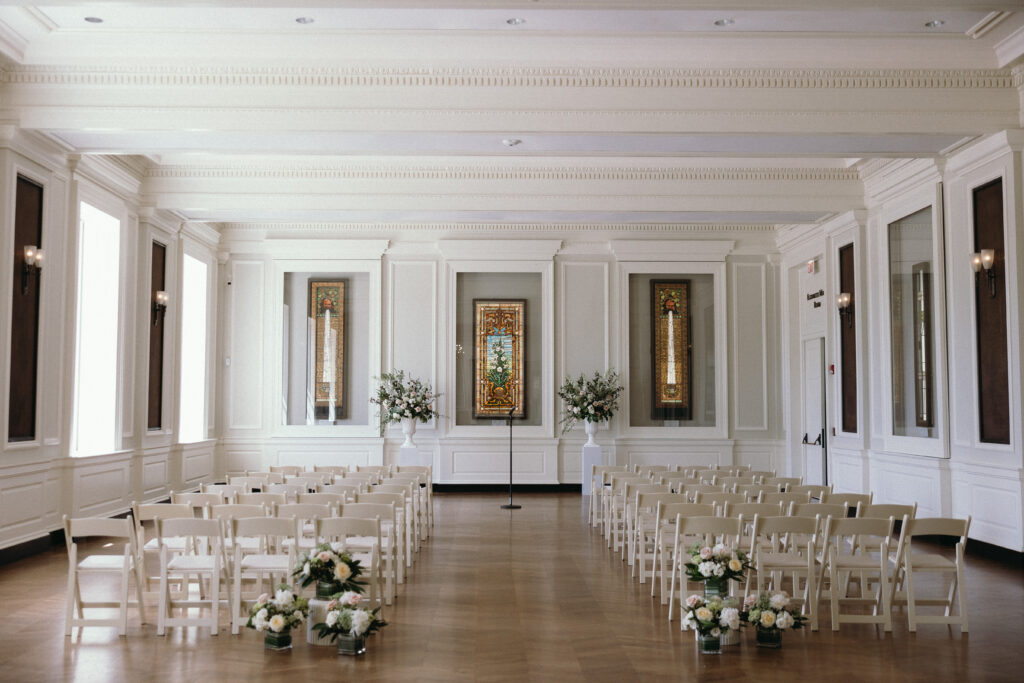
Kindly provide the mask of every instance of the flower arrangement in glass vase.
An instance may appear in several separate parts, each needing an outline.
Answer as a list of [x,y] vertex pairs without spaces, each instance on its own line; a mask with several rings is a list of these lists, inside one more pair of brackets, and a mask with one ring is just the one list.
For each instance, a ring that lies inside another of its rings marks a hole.
[[566,412],[562,419],[563,433],[568,432],[581,420],[594,425],[600,422],[610,420],[618,409],[618,399],[624,389],[615,370],[610,368],[604,375],[596,371],[591,377],[581,374],[577,379],[567,375],[557,394],[566,404]]
[[684,602],[683,619],[683,626],[696,632],[700,653],[717,654],[721,652],[721,639],[724,632],[738,630],[741,625],[741,614],[738,608],[725,606],[723,600],[717,596],[707,599],[703,596],[694,594],[689,596]]
[[743,580],[746,572],[750,567],[749,558],[745,552],[731,548],[721,543],[711,546],[697,542],[688,549],[690,560],[684,563],[686,574],[691,582],[704,582],[706,596],[728,594],[728,580]]
[[309,611],[308,601],[295,593],[290,586],[283,584],[278,587],[273,596],[266,593],[260,595],[250,610],[246,626],[265,633],[265,645],[267,649],[282,650],[291,649],[291,635],[290,630],[304,623]]
[[320,599],[329,599],[335,595],[344,591],[362,592],[365,582],[358,580],[362,573],[361,563],[350,556],[342,543],[321,543],[310,551],[302,552],[292,573],[302,587],[307,587],[316,581],[316,597]]
[[429,383],[412,377],[407,378],[403,369],[389,373],[384,373],[379,377],[376,392],[369,400],[371,404],[379,406],[380,432],[383,437],[385,425],[402,423],[410,426],[410,432],[414,432],[414,426],[416,421],[425,423],[438,415],[433,404],[440,394],[434,393]]
[[339,654],[357,655],[365,653],[365,637],[383,628],[388,623],[379,616],[380,607],[371,610],[359,607],[362,598],[357,592],[347,591],[328,604],[325,621],[314,625],[313,629],[322,637],[330,635],[332,641],[337,639]]
[[741,616],[744,623],[756,626],[756,643],[758,647],[781,648],[781,631],[802,628],[806,619],[797,608],[791,606],[790,596],[785,592],[768,593],[763,592],[758,595],[752,594],[748,595],[744,602],[744,608]]

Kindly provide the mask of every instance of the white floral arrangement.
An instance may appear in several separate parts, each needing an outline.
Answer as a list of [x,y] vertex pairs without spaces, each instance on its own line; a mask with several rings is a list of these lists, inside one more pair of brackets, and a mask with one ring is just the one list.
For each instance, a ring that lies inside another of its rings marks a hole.
[[382,424],[399,423],[404,417],[426,422],[437,416],[433,401],[441,394],[435,394],[429,383],[412,377],[406,378],[404,371],[401,370],[381,375],[375,395],[368,400],[379,407]]
[[700,595],[689,595],[684,604],[683,623],[684,628],[694,630],[703,636],[720,637],[724,631],[737,631],[741,626],[741,614],[739,609],[735,607],[727,607],[719,596],[706,599]]
[[685,565],[687,575],[692,582],[701,582],[710,579],[733,580],[742,580],[750,566],[749,558],[745,552],[731,548],[723,544],[709,546],[698,543],[689,548],[690,560]]
[[567,375],[557,394],[566,404],[566,412],[562,420],[564,433],[573,428],[578,421],[582,420],[596,423],[609,420],[613,417],[618,408],[618,399],[625,388],[619,383],[619,375],[612,369],[603,375],[597,371],[589,378],[582,374],[575,379]]
[[790,596],[784,591],[771,594],[767,593],[753,594],[748,595],[744,602],[744,609],[742,615],[743,621],[761,629],[772,630],[784,630],[802,628],[806,619],[797,608],[791,606]]
[[346,635],[357,638],[364,637],[387,626],[387,622],[379,617],[380,607],[370,610],[359,607],[362,597],[356,592],[348,591],[328,603],[324,622],[316,624],[312,628],[322,637],[330,634],[332,642],[340,635]]
[[252,628],[259,632],[270,631],[276,633],[280,633],[299,626],[303,623],[308,615],[309,607],[306,599],[294,593],[291,587],[283,584],[278,587],[273,596],[266,593],[260,595],[250,610],[247,627]]
[[310,551],[304,551],[299,557],[292,573],[304,588],[317,581],[339,583],[341,591],[349,591],[362,592],[365,582],[358,580],[362,573],[361,561],[352,558],[345,550],[344,543],[321,543]]

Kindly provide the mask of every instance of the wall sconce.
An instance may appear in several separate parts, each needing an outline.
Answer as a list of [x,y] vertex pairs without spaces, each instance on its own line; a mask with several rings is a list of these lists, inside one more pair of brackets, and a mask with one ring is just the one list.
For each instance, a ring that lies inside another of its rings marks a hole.
[[976,287],[979,283],[980,273],[983,269],[986,274],[989,282],[991,297],[996,298],[996,274],[994,270],[995,253],[995,249],[984,249],[979,252],[971,254],[971,266],[975,273]]
[[155,293],[153,305],[153,324],[155,327],[158,323],[159,317],[163,315],[167,307],[168,297],[167,292],[163,290],[160,290]]
[[837,305],[839,314],[841,319],[845,319],[848,327],[852,327],[853,317],[853,313],[852,298],[850,293],[840,293],[837,297]]
[[27,245],[23,247],[23,254],[24,262],[22,270],[22,295],[28,294],[29,278],[34,275],[38,278],[38,274],[41,269],[45,251],[34,245]]

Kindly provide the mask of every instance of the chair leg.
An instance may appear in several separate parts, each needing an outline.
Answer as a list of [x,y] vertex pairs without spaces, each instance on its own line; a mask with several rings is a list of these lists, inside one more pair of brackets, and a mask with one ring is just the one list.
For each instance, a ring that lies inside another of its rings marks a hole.
[[236,553],[234,565],[234,575],[232,583],[232,593],[229,601],[231,618],[231,634],[236,636],[239,632],[241,608],[241,579],[240,556]]
[[211,628],[211,636],[217,636],[219,632],[219,618],[220,604],[219,600],[220,578],[220,568],[215,561],[213,570],[210,576],[210,588],[209,592],[211,603],[211,615],[212,619]]
[[145,608],[143,585],[144,572],[140,571],[140,566],[136,563],[134,563],[137,606],[141,625],[146,623]]
[[168,578],[166,574],[166,568],[162,568],[161,574],[158,611],[158,623],[157,634],[161,636],[165,635],[166,621],[169,614],[169,587]]
[[119,636],[127,636],[128,588],[128,583],[130,571],[130,559],[126,552],[123,563],[121,574],[120,599],[119,616]]
[[69,569],[65,616],[65,636],[70,636],[72,632],[72,627],[74,616],[76,599],[78,595],[76,564],[75,555],[73,551],[69,558]]
[[958,560],[956,570],[956,590],[958,594],[958,600],[960,624],[962,634],[968,633],[968,619],[966,593],[964,587],[964,583],[963,562],[962,553],[958,553]]
[[907,598],[908,630],[911,632],[916,632],[917,626],[916,603],[913,574],[908,551],[908,558],[905,569],[905,583]]

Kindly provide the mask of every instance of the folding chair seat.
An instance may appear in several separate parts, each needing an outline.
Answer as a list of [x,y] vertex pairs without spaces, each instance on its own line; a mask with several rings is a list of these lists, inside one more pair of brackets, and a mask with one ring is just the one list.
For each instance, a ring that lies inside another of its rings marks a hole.
[[271,473],[279,473],[283,475],[299,475],[303,472],[303,468],[301,466],[291,465],[280,465],[276,466],[272,465],[268,468]]
[[[959,625],[962,633],[968,633],[968,622],[965,577],[965,551],[971,519],[937,518],[913,518],[906,516],[903,521],[904,530],[902,548],[899,554],[905,580],[909,631],[916,632],[918,624],[933,623]],[[949,582],[945,596],[940,598],[918,598],[914,575],[921,573],[948,574]],[[953,537],[957,539],[952,559],[942,553],[913,553],[913,539],[921,536]],[[944,608],[943,614],[918,614],[918,608],[922,606],[940,606]],[[954,616],[954,603],[957,612]]]
[[[127,634],[127,613],[129,606],[134,606],[139,613],[140,623],[145,623],[145,606],[142,589],[144,579],[142,569],[137,560],[136,537],[130,520],[126,518],[83,518],[69,519],[65,514],[63,523],[69,563],[65,621],[65,636],[71,636],[72,628],[92,625],[117,626],[120,637]],[[119,601],[83,601],[79,576],[90,574],[120,574]],[[124,545],[120,554],[93,554],[80,557],[78,540],[96,537],[107,539],[123,539]],[[119,608],[118,618],[85,617],[84,609]],[[134,573],[137,599],[129,602],[129,578]]]
[[[882,623],[886,632],[892,631],[889,549],[894,519],[829,517],[826,522],[826,531],[822,543],[824,558],[817,587],[820,596],[827,578],[833,630],[839,630],[841,623]],[[843,613],[840,607],[844,605],[868,605],[872,607],[872,614]],[[855,597],[848,594],[853,574],[858,576],[860,595]],[[874,597],[868,597],[872,581],[876,584]]]
[[[393,597],[397,597],[397,585],[401,566],[397,550],[402,546],[396,539],[395,509],[392,503],[347,503],[341,510],[341,518],[352,517],[366,519],[380,519],[380,551],[385,582],[385,603],[391,606]],[[349,543],[361,548],[368,548],[378,540],[370,537],[349,538]]]
[[332,517],[316,520],[316,536],[319,543],[341,542],[346,546],[346,550],[353,559],[359,560],[362,572],[361,579],[366,581],[369,588],[371,604],[376,603],[383,607],[383,571],[381,555],[382,540],[380,518],[371,519],[352,517]]
[[[811,630],[818,631],[818,607],[815,581],[820,570],[816,558],[816,544],[819,526],[819,517],[767,516],[757,515],[754,520],[751,548],[756,589],[754,593],[759,594],[770,586],[774,592],[785,591],[784,580],[788,572],[791,580],[789,593],[801,603],[803,613],[809,618]],[[749,591],[749,574],[744,598]]]
[[[212,635],[217,635],[219,628],[219,613],[222,600],[221,581],[227,588],[227,578],[223,554],[221,527],[219,521],[211,519],[177,518],[165,519],[158,516],[156,520],[157,536],[160,547],[160,592],[157,634],[163,636],[168,627],[183,626],[209,627]],[[179,552],[170,547],[167,540],[187,537],[189,551]],[[182,586],[181,597],[175,597],[171,590],[172,579],[178,581]],[[195,608],[206,608],[210,611],[207,617],[194,614]],[[193,597],[191,587],[192,576],[197,578],[197,596]],[[177,617],[172,613],[176,609],[183,609],[184,613]]]
[[712,516],[716,513],[713,505],[682,502],[659,503],[656,512],[656,525],[655,546],[653,562],[651,596],[654,597],[656,587],[660,587],[660,600],[662,605],[668,604],[670,593],[674,587],[668,585],[675,556],[674,540],[677,521],[680,516]]
[[[288,583],[296,562],[296,544],[300,534],[298,520],[293,518],[269,517],[236,518],[231,521],[232,536],[236,541],[234,545],[231,609],[232,633],[237,634],[240,627],[245,625],[248,619],[247,611],[243,609],[243,581],[252,580],[256,582],[256,595],[263,591],[263,584],[266,579],[269,583],[269,593],[280,583]],[[259,541],[259,551],[243,554],[240,538],[253,538]],[[279,577],[276,582],[273,577]]]
[[[669,598],[669,621],[673,619],[674,593],[677,574],[679,578],[680,594],[680,611],[685,607],[687,576],[684,568],[685,560],[689,558],[687,551],[689,539],[696,538],[711,546],[721,543],[736,550],[741,550],[738,545],[743,523],[741,518],[729,518],[713,516],[685,516],[677,515],[674,539]],[[685,620],[681,620],[681,628],[685,628]]]

